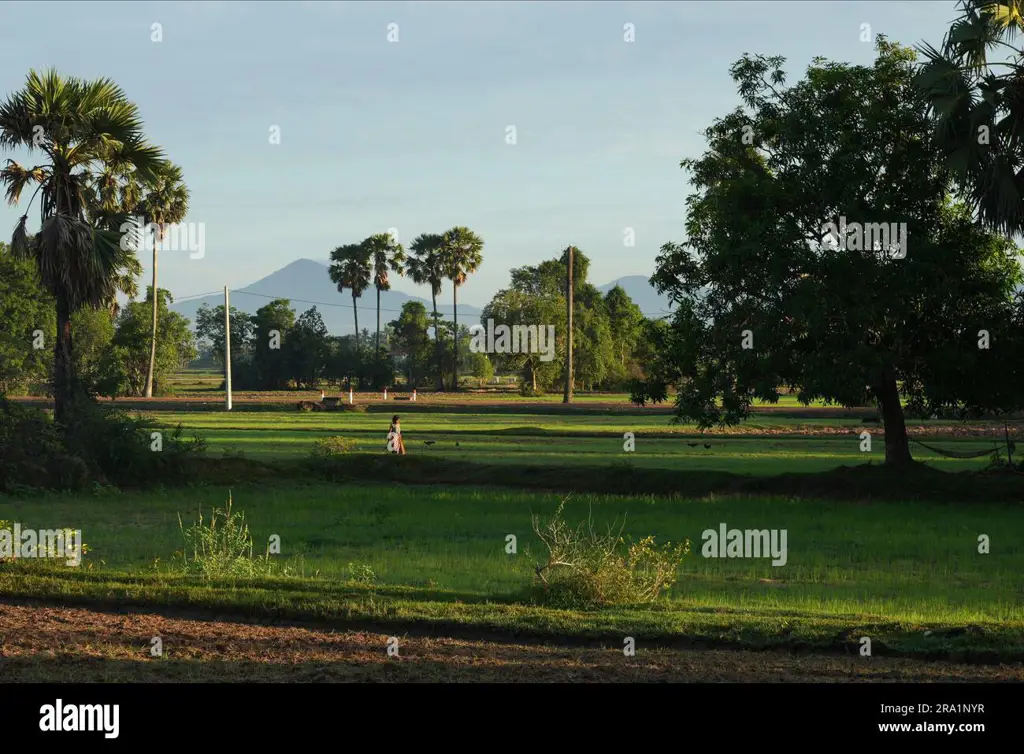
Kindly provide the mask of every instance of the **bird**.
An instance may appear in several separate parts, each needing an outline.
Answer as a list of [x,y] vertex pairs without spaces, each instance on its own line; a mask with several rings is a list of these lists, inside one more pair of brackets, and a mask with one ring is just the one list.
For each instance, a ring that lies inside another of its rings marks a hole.
[[709,449],[712,447],[711,444],[709,444],[705,443],[704,446],[705,449]]
[[435,444],[436,441],[424,441],[424,444],[429,446]]
[[688,443],[686,444],[690,447],[695,447],[699,445],[699,443]]
[[460,447],[460,446],[459,442],[456,442],[455,445],[456,447]]

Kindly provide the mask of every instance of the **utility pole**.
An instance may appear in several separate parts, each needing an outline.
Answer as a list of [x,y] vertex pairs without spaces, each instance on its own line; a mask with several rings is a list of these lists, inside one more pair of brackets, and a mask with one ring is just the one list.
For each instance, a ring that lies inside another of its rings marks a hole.
[[573,300],[574,288],[573,281],[574,247],[570,245],[566,250],[567,258],[567,280],[566,291],[567,313],[567,329],[566,348],[565,369],[566,377],[563,398],[563,403],[572,403],[573,375],[573,311],[574,305]]
[[225,325],[225,357],[226,379],[226,410],[230,411],[232,407],[231,365],[230,328],[230,315],[229,294],[228,287],[224,286],[224,293]]

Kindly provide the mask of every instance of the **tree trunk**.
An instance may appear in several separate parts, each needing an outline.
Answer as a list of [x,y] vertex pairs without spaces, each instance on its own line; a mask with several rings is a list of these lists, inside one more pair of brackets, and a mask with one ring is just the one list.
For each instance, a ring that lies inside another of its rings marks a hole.
[[381,292],[379,287],[377,287],[376,294],[377,298],[376,305],[376,317],[377,321],[376,326],[375,349],[379,354],[380,346],[380,294]]
[[56,338],[54,349],[54,420],[59,423],[66,421],[74,396],[74,377],[72,357],[72,339],[70,307],[65,297],[58,294],[56,298],[56,317],[57,321]]
[[444,391],[443,376],[443,357],[440,339],[440,333],[439,322],[436,299],[436,293],[432,288],[432,300],[434,321],[435,337],[435,347],[438,373],[437,376],[437,389],[440,393]]
[[883,371],[879,385],[875,390],[881,407],[885,437],[885,465],[896,467],[904,467],[914,463],[910,451],[903,409],[901,404],[894,368],[888,367]]
[[153,302],[152,321],[151,344],[151,348],[145,388],[145,397],[149,398],[153,398],[153,387],[157,342],[158,320],[158,299],[157,276],[158,259],[157,242],[154,238],[153,257],[152,290]]
[[356,301],[357,303],[357,298],[354,291],[352,296],[353,302],[353,307],[355,331],[355,342],[356,346],[357,356],[359,355],[359,339],[358,316],[357,308]]
[[457,308],[457,285],[453,282],[453,335],[454,351],[453,374],[452,390],[457,392],[459,388],[458,369],[458,345]]

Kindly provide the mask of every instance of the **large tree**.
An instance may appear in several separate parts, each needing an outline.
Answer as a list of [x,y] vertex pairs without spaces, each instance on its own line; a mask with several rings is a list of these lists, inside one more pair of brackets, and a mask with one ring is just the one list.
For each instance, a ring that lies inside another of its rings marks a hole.
[[[181,168],[166,160],[158,169],[137,209],[142,222],[147,225],[151,223],[155,226],[156,231],[152,239],[152,288],[157,289],[158,249],[166,234],[168,227],[182,222],[188,211],[189,191],[184,183]],[[158,321],[158,297],[151,297],[153,302],[150,359],[146,378],[145,397],[153,397],[153,377],[156,360]]]
[[360,336],[358,324],[358,316],[357,301],[370,285],[371,273],[369,254],[366,248],[360,244],[350,244],[337,247],[331,252],[330,258],[332,263],[328,271],[331,280],[336,286],[339,293],[343,293],[346,289],[351,292],[353,307],[356,351],[360,351]]
[[1011,234],[1024,233],[1024,58],[1024,51],[1011,43],[1024,28],[1024,8],[1019,0],[963,0],[959,5],[961,14],[953,23],[939,50],[928,44],[920,45],[925,58],[916,82],[924,93],[935,123],[934,141],[945,157],[963,193],[967,196],[979,219],[988,227]]
[[40,73],[31,70],[24,86],[0,105],[0,149],[24,148],[42,160],[28,168],[10,159],[0,173],[0,184],[5,187],[8,204],[17,204],[26,188],[37,186],[28,205],[41,192],[39,231],[32,237],[27,228],[28,208],[18,222],[11,241],[14,255],[33,259],[45,288],[54,296],[57,324],[54,352],[55,420],[64,422],[76,396],[71,325],[71,314],[85,306],[107,306],[117,289],[118,275],[135,256],[121,247],[119,235],[114,231],[96,228],[87,221],[86,212],[96,181],[105,164],[130,165],[147,180],[163,158],[161,151],[145,142],[142,122],[135,104],[109,79],[86,80],[60,76],[55,70]]
[[416,237],[410,247],[410,256],[407,262],[407,268],[410,278],[418,285],[430,285],[432,301],[433,325],[435,340],[435,353],[437,372],[437,390],[443,392],[443,359],[441,347],[441,331],[437,306],[437,298],[441,291],[441,287],[446,274],[444,264],[441,234],[425,233]]
[[403,357],[409,388],[416,388],[429,362],[429,348],[428,321],[424,305],[418,301],[406,301],[398,318],[390,323],[394,334],[396,351]]
[[373,278],[373,284],[376,290],[376,324],[375,351],[379,352],[381,324],[380,313],[380,297],[381,291],[391,290],[390,273],[404,274],[405,251],[402,245],[395,240],[394,236],[389,233],[373,234],[361,243],[369,257]]
[[[468,228],[461,226],[456,226],[445,232],[442,237],[442,257],[446,276],[453,284],[453,322],[454,332],[458,333],[457,314],[457,291],[466,281],[469,275],[476,272],[482,262],[482,252],[484,244],[481,238]],[[458,352],[459,338],[455,337],[453,341],[453,374],[452,389],[457,391],[459,386],[459,356]]]
[[[1011,292],[1020,279],[1019,252],[1007,239],[984,232],[971,222],[969,210],[950,199],[950,175],[933,141],[925,104],[914,85],[915,53],[879,38],[874,66],[854,66],[815,59],[803,81],[787,89],[782,58],[744,57],[730,69],[744,104],[705,130],[709,150],[700,158],[683,161],[696,191],[687,201],[687,241],[663,245],[652,282],[680,306],[661,345],[654,375],[634,391],[634,401],[664,400],[670,383],[677,387],[677,417],[696,421],[701,428],[734,423],[748,416],[752,400],[778,401],[777,385],[793,385],[803,403],[818,400],[850,406],[878,402],[884,423],[886,463],[900,467],[911,462],[902,398],[915,413],[952,409],[966,414],[1016,401],[999,366],[1007,352],[981,346],[983,341],[1013,347]],[[878,233],[865,244],[863,231],[891,223],[906,223],[899,253]]]
[[[105,383],[103,393],[113,395],[120,393],[140,397],[145,391],[148,377],[150,350],[150,330],[153,290],[148,286],[146,301],[128,302],[119,315],[110,348],[98,369],[101,375],[100,382]],[[161,392],[166,392],[165,378],[197,356],[196,339],[190,328],[188,319],[168,308],[174,301],[167,290],[159,290],[159,303],[162,325],[158,342],[154,384]]]
[[274,299],[256,311],[252,318],[253,328],[252,366],[256,385],[262,390],[279,390],[287,388],[292,372],[289,362],[289,349],[290,335],[296,321],[295,311],[290,308],[290,301],[286,299]]
[[[211,308],[208,304],[203,304],[196,310],[196,337],[205,349],[209,349],[215,362],[223,367],[225,363],[225,316],[223,303]],[[251,349],[254,330],[253,317],[231,305],[230,310],[230,346],[232,374],[241,374],[242,364],[246,362]],[[168,293],[163,291],[162,296]]]

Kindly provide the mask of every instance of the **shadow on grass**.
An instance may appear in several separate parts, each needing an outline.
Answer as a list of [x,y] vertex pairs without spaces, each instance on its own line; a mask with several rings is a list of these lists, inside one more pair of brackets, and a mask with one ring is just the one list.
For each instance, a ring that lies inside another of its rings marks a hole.
[[381,453],[362,453],[339,457],[313,467],[306,461],[251,462],[244,459],[195,459],[192,477],[213,484],[231,484],[274,479],[289,480],[317,478],[336,483],[391,483],[415,485],[498,487],[559,492],[679,496],[701,498],[709,495],[770,496],[804,499],[867,502],[896,502],[923,501],[959,504],[972,502],[1024,504],[1024,473],[979,471],[945,472],[919,463],[902,471],[879,465],[842,466],[822,473],[788,473],[766,477],[711,471],[685,471],[635,467],[626,461],[598,466],[578,465],[569,470],[559,465],[477,463],[431,456],[400,456]]

